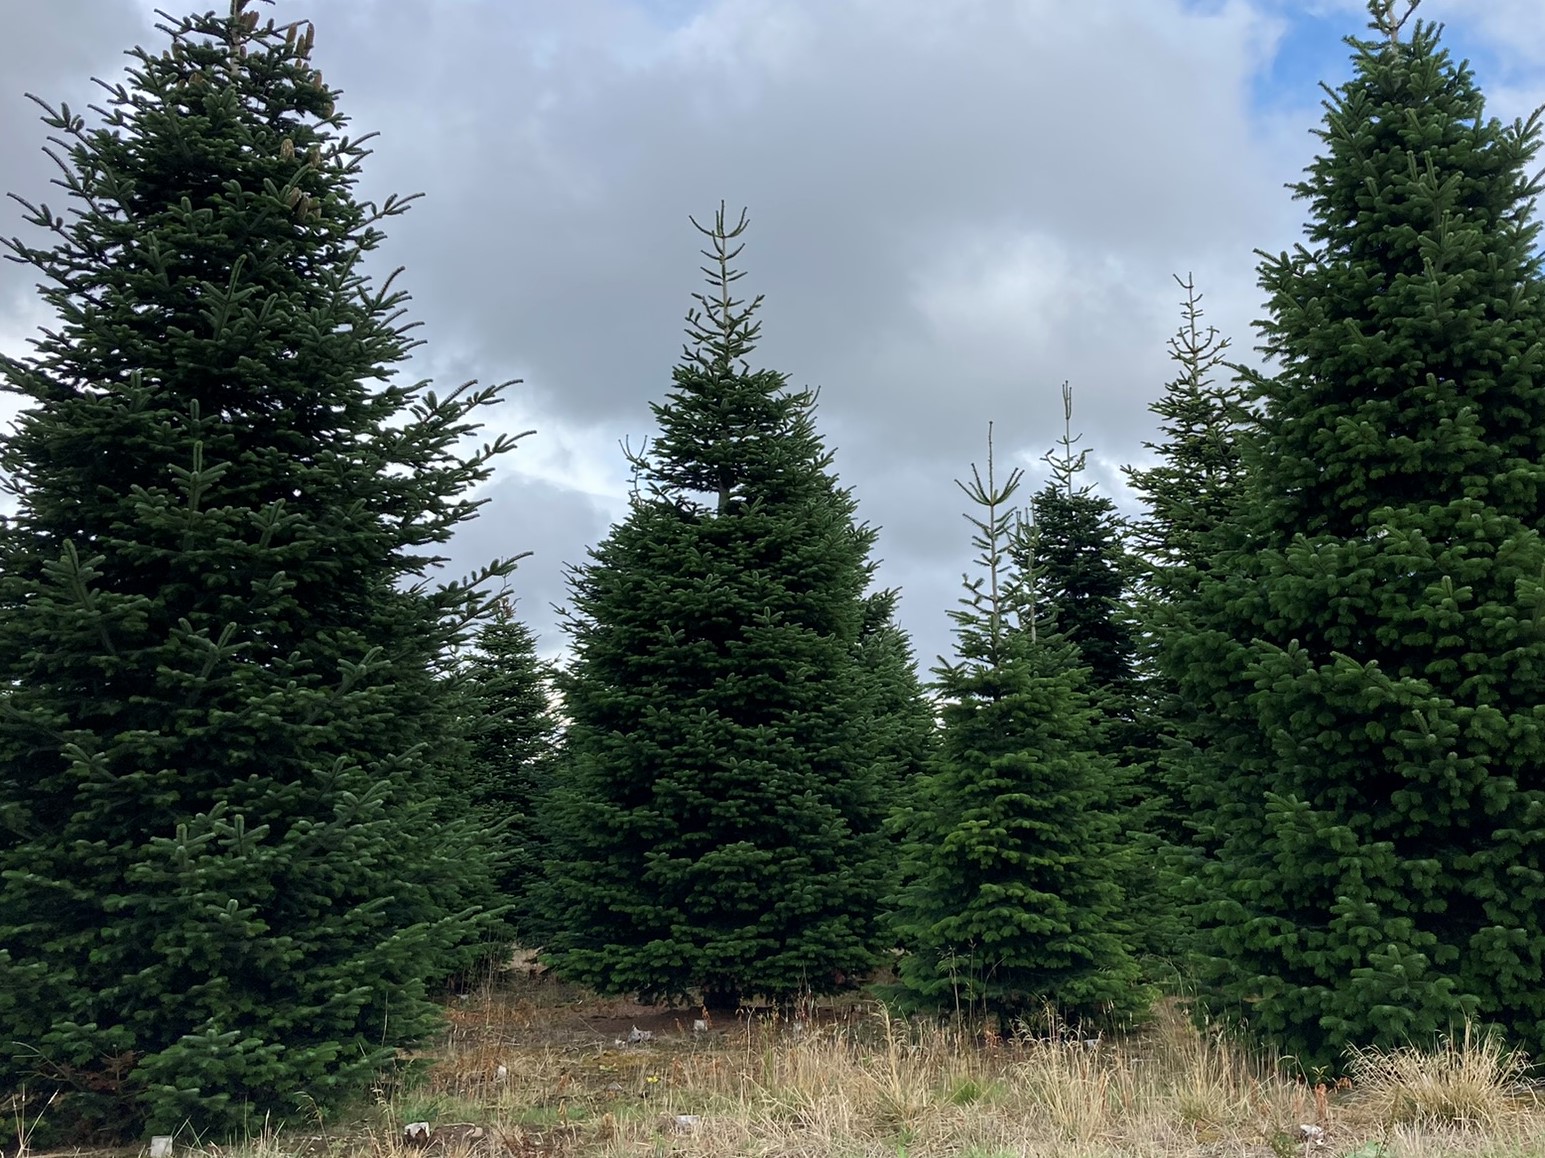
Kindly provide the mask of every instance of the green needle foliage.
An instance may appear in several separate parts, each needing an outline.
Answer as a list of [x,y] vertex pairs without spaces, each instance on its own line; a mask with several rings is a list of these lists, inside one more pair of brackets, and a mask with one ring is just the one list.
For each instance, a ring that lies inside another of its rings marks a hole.
[[910,638],[894,619],[897,592],[883,591],[868,596],[858,655],[869,691],[868,726],[880,764],[879,771],[882,788],[894,805],[913,791],[937,741],[932,705],[919,680]]
[[[1185,293],[1180,326],[1168,345],[1177,372],[1150,409],[1159,419],[1164,441],[1143,443],[1159,461],[1146,468],[1126,467],[1124,472],[1148,512],[1130,523],[1132,543],[1147,566],[1144,585],[1162,599],[1193,590],[1197,571],[1209,565],[1213,534],[1237,516],[1243,484],[1242,431],[1249,420],[1245,384],[1233,375],[1227,357],[1231,342],[1211,326],[1203,326],[1202,296],[1192,278],[1174,278]],[[1231,375],[1221,383],[1218,376],[1227,370]]]
[[542,922],[534,900],[536,886],[543,879],[546,836],[538,817],[539,808],[551,786],[559,736],[551,699],[553,673],[537,654],[535,636],[514,615],[512,604],[503,599],[494,609],[493,618],[477,631],[475,652],[463,671],[466,721],[469,733],[468,801],[485,825],[497,833],[495,843],[502,857],[496,883],[509,910],[506,919],[517,940],[524,946],[538,946],[543,940]]
[[1103,1020],[1137,1013],[1147,999],[1119,930],[1123,901],[1114,849],[1115,825],[1110,808],[1115,769],[1098,751],[1096,717],[1086,691],[1087,669],[1072,646],[1058,634],[1030,630],[1027,579],[1010,560],[1008,547],[1019,515],[1009,504],[1022,479],[1017,469],[1000,485],[995,478],[990,435],[986,480],[974,468],[971,484],[959,484],[982,514],[970,516],[982,575],[966,579],[962,607],[955,611],[958,661],[936,670],[943,726],[938,751],[917,793],[916,805],[902,820],[908,842],[907,882],[897,903],[896,931],[907,954],[900,959],[898,1001],[902,1006],[994,1015],[1003,1026],[1052,1006],[1068,1017]]
[[1150,850],[1139,858],[1150,884],[1144,929],[1157,931],[1163,922],[1170,922],[1170,935],[1155,937],[1155,949],[1177,958],[1189,933],[1178,903],[1186,881],[1195,880],[1197,854],[1187,780],[1193,765],[1190,745],[1200,742],[1196,717],[1210,715],[1211,706],[1185,698],[1168,672],[1170,648],[1186,648],[1196,627],[1186,611],[1209,565],[1217,536],[1228,532],[1239,515],[1244,483],[1242,444],[1249,417],[1245,386],[1227,362],[1230,341],[1202,322],[1201,297],[1192,278],[1176,279],[1184,292],[1180,326],[1168,345],[1176,372],[1150,409],[1158,418],[1163,440],[1144,444],[1157,459],[1152,466],[1124,470],[1147,512],[1129,523],[1130,540],[1139,569],[1134,589],[1138,617],[1146,630],[1138,637],[1137,704],[1147,714],[1154,739],[1148,760],[1139,777]]
[[640,486],[627,517],[572,575],[574,661],[563,682],[570,727],[566,765],[553,808],[557,853],[552,961],[559,974],[605,991],[675,999],[695,991],[713,1005],[757,993],[777,998],[836,990],[869,971],[876,959],[877,909],[884,887],[882,820],[895,757],[884,749],[889,731],[872,727],[877,695],[870,672],[895,668],[864,653],[872,532],[854,523],[854,501],[838,486],[813,423],[813,394],[787,391],[785,375],[746,365],[757,338],[759,298],[747,303],[732,296],[745,217],[731,227],[721,211],[707,235],[708,291],[688,318],[689,341],[666,401],[653,407],[661,431],[647,455],[635,459]]
[[497,387],[437,396],[393,377],[413,345],[400,320],[405,294],[367,281],[360,267],[403,202],[361,204],[352,193],[363,156],[310,59],[310,27],[275,28],[238,0],[228,13],[170,22],[165,52],[135,51],[127,83],[111,89],[97,129],[66,108],[44,108],[72,212],[25,205],[43,243],[10,242],[13,257],[36,268],[58,321],[26,360],[4,359],[0,373],[26,407],[0,449],[0,469],[18,510],[0,524],[0,1087],[58,1096],[45,1121],[85,1139],[197,1130],[215,1138],[281,1116],[335,1106],[364,1087],[395,1050],[437,1024],[426,985],[464,964],[483,927],[466,900],[487,892],[488,867],[469,831],[440,821],[436,802],[447,782],[435,745],[450,729],[440,662],[484,602],[471,585],[430,586],[436,548],[477,506],[465,496],[509,442],[463,457],[456,449]]
[[[1090,451],[1073,449],[1082,438],[1071,433],[1073,391],[1066,382],[1062,387],[1065,423],[1060,449],[1049,451],[1043,460],[1052,468],[1049,482],[1033,499],[1034,535],[1020,537],[1013,550],[1034,547],[1037,610],[1076,646],[1089,672],[1091,687],[1107,703],[1101,705],[1115,726],[1111,750],[1118,750],[1134,681],[1135,634],[1132,622],[1121,613],[1130,568],[1122,540],[1122,525],[1113,502],[1080,481]],[[1022,557],[1015,560],[1022,568],[1031,562]]]
[[1052,475],[1033,501],[1033,526],[1014,538],[1009,549],[1022,569],[1034,568],[1035,617],[1052,626],[1076,651],[1078,661],[1087,668],[1087,691],[1097,714],[1096,749],[1115,764],[1110,805],[1120,813],[1121,840],[1130,854],[1123,857],[1122,889],[1143,916],[1129,926],[1131,944],[1144,953],[1169,953],[1173,939],[1172,919],[1154,894],[1162,879],[1153,871],[1155,822],[1164,810],[1161,794],[1145,779],[1157,753],[1156,720],[1140,696],[1136,667],[1138,625],[1126,606],[1134,565],[1124,543],[1124,525],[1112,501],[1083,480],[1090,449],[1076,449],[1083,436],[1072,433],[1073,395],[1070,384],[1062,384],[1064,427],[1059,444],[1042,457]]
[[1545,1046],[1545,674],[1545,292],[1530,166],[1539,146],[1539,116],[1508,126],[1487,118],[1472,74],[1440,48],[1438,27],[1417,22],[1400,38],[1411,8],[1374,0],[1374,39],[1353,40],[1355,73],[1328,102],[1320,154],[1295,192],[1310,205],[1309,246],[1262,262],[1261,281],[1271,298],[1262,333],[1281,372],[1253,380],[1263,416],[1247,457],[1251,493],[1237,526],[1216,546],[1189,614],[1196,627],[1168,661],[1187,699],[1207,708],[1192,786],[1216,858],[1206,878],[1216,997],[1309,1067],[1335,1066],[1349,1044],[1390,1047],[1431,1038],[1470,1017],[1503,1025],[1531,1053]]

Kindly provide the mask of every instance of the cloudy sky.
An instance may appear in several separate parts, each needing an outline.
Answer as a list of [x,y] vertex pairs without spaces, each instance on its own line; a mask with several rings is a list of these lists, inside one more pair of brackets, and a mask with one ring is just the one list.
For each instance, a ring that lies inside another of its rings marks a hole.
[[[379,131],[363,194],[422,191],[427,197],[393,228],[381,264],[403,266],[427,343],[415,369],[441,381],[523,379],[489,423],[506,430],[535,429],[488,488],[485,513],[452,544],[460,570],[491,556],[530,550],[515,583],[522,611],[552,653],[563,645],[550,605],[565,601],[563,571],[620,515],[627,477],[620,442],[641,443],[681,346],[681,318],[698,283],[697,238],[688,221],[725,202],[751,210],[744,286],[767,297],[759,362],[821,391],[820,423],[866,519],[880,527],[881,581],[903,589],[902,612],[925,666],[950,645],[947,620],[969,552],[955,479],[982,457],[987,420],[995,421],[1000,460],[1026,466],[1033,486],[1061,425],[1060,383],[1070,379],[1096,482],[1124,504],[1119,466],[1142,461],[1179,311],[1172,274],[1194,272],[1213,322],[1248,359],[1260,306],[1253,251],[1291,245],[1303,214],[1284,187],[1312,157],[1322,81],[1347,76],[1346,34],[1364,29],[1364,0],[278,0],[274,18],[315,20],[317,61],[357,131]],[[0,187],[35,200],[48,194],[42,128],[24,91],[83,107],[133,43],[161,46],[144,0],[0,0]],[[1474,64],[1494,114],[1511,120],[1545,103],[1545,6],[1538,0],[1425,0],[1420,15],[1447,24],[1446,43]],[[0,266],[0,347],[17,353],[42,321],[26,270]],[[0,205],[0,234],[23,230],[19,207]]]

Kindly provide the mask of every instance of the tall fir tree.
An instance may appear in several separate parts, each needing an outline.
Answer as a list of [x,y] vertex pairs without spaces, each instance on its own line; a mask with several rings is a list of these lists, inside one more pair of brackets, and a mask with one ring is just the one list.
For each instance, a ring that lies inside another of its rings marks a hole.
[[1088,668],[1087,690],[1097,714],[1096,747],[1116,765],[1110,806],[1118,812],[1121,849],[1117,857],[1123,891],[1142,916],[1125,926],[1132,945],[1143,954],[1171,955],[1174,923],[1157,893],[1162,879],[1153,872],[1155,822],[1164,812],[1163,793],[1150,780],[1155,768],[1157,722],[1141,692],[1137,673],[1138,621],[1129,604],[1135,568],[1126,546],[1125,525],[1112,501],[1083,479],[1090,449],[1077,447],[1083,436],[1073,434],[1073,393],[1070,383],[1062,384],[1063,432],[1056,446],[1043,457],[1051,477],[1033,499],[1031,525],[1015,537],[1010,549],[1021,568],[1033,568],[1036,616],[1055,626]]
[[783,373],[750,369],[761,301],[733,297],[745,217],[730,225],[721,209],[707,235],[708,285],[688,319],[688,344],[665,402],[653,406],[660,430],[648,453],[634,460],[640,484],[627,516],[572,574],[573,661],[562,683],[570,731],[563,783],[556,796],[555,928],[548,956],[561,975],[607,991],[670,999],[695,993],[716,1006],[756,993],[778,998],[837,990],[870,970],[876,960],[877,910],[886,874],[881,826],[887,765],[872,724],[875,693],[861,655],[873,533],[854,522],[855,502],[837,483],[814,425],[812,392],[789,390]]
[[1262,260],[1261,281],[1270,298],[1263,347],[1281,369],[1253,377],[1261,428],[1247,443],[1248,497],[1231,532],[1215,545],[1191,608],[1193,629],[1169,660],[1184,696],[1206,708],[1196,781],[1214,856],[1207,875],[1212,987],[1218,1007],[1235,1010],[1308,1067],[1335,1066],[1347,1044],[1396,1045],[1448,1030],[1466,1017],[1504,1026],[1531,1052],[1545,1047],[1545,650],[1545,287],[1532,202],[1542,187],[1527,171],[1539,145],[1539,115],[1507,127],[1488,117],[1472,73],[1441,49],[1438,26],[1410,20],[1414,5],[1372,0],[1373,38],[1353,39],[1354,75],[1328,101],[1320,153],[1294,191],[1311,206],[1307,247]]
[[545,928],[537,898],[538,888],[545,875],[546,835],[539,815],[553,783],[559,740],[559,724],[553,709],[554,671],[538,656],[536,636],[515,615],[513,603],[505,598],[494,607],[492,616],[477,632],[474,652],[462,670],[465,720],[469,739],[467,795],[469,805],[490,832],[500,859],[496,882],[512,935],[523,946],[536,947],[544,940]]
[[435,803],[448,780],[434,743],[450,727],[440,668],[465,619],[481,611],[475,584],[430,585],[435,550],[478,505],[467,497],[508,441],[464,457],[457,448],[497,389],[465,388],[440,398],[395,376],[414,343],[405,336],[403,292],[368,282],[360,267],[404,202],[360,203],[352,193],[363,157],[311,59],[310,26],[276,27],[236,0],[228,13],[168,22],[165,52],[138,51],[94,128],[66,107],[45,108],[71,212],[24,204],[43,244],[11,241],[12,256],[36,269],[58,321],[26,358],[0,360],[0,374],[26,407],[0,447],[0,469],[17,510],[0,524],[0,1087],[56,1098],[45,1121],[84,1138],[195,1130],[216,1137],[285,1114],[334,1106],[364,1088],[398,1046],[424,1036],[438,1020],[426,984],[465,962],[461,947],[483,933],[467,898],[486,893],[488,868],[470,829],[444,821]]
[[1185,614],[1220,536],[1229,533],[1237,517],[1244,490],[1243,445],[1251,418],[1245,383],[1228,359],[1231,341],[1203,321],[1202,295],[1190,275],[1174,278],[1184,293],[1179,327],[1168,344],[1175,374],[1149,409],[1159,419],[1160,441],[1143,443],[1156,459],[1151,466],[1123,468],[1146,512],[1129,522],[1129,541],[1140,570],[1134,589],[1137,618],[1144,628],[1138,637],[1138,700],[1152,722],[1155,744],[1141,782],[1149,801],[1147,829],[1163,846],[1145,859],[1157,866],[1163,904],[1155,907],[1175,921],[1169,951],[1178,958],[1186,932],[1183,919],[1173,905],[1196,878],[1199,851],[1190,822],[1192,790],[1187,778],[1195,764],[1189,746],[1199,741],[1196,717],[1211,710],[1180,695],[1177,681],[1168,675],[1167,649],[1186,645],[1195,628]]
[[958,484],[981,513],[969,516],[980,575],[964,579],[966,594],[955,612],[957,658],[936,670],[942,726],[937,754],[902,822],[907,841],[906,882],[896,904],[895,928],[906,954],[899,960],[897,1000],[905,1007],[991,1014],[1002,1025],[1038,1014],[1049,1004],[1073,1019],[1111,1020],[1138,1012],[1147,1000],[1121,932],[1124,906],[1114,851],[1116,836],[1111,800],[1116,769],[1098,750],[1096,716],[1084,687],[1089,671],[1065,637],[1034,624],[1026,579],[1009,556],[1020,514],[1010,505],[1023,477],[1018,469],[998,483],[989,433],[986,479],[973,467],[972,481]]

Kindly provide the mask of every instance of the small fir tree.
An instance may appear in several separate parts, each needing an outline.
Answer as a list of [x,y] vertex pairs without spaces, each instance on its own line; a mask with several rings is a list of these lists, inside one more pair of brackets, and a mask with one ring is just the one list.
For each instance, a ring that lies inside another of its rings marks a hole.
[[484,928],[466,900],[486,892],[488,869],[470,830],[439,817],[436,801],[449,782],[435,744],[451,728],[440,663],[482,601],[468,585],[428,586],[435,549],[477,506],[466,497],[507,441],[465,458],[456,449],[494,389],[465,389],[441,398],[393,377],[412,346],[400,321],[405,294],[367,283],[359,267],[404,201],[362,205],[352,193],[363,156],[310,59],[310,26],[274,27],[237,0],[228,13],[169,22],[165,52],[136,51],[126,83],[112,88],[98,129],[64,107],[45,108],[72,213],[25,205],[43,246],[11,241],[12,256],[36,269],[59,320],[25,359],[0,359],[0,374],[27,406],[0,446],[0,469],[17,510],[0,523],[0,1087],[54,1100],[45,1121],[79,1137],[110,1138],[194,1128],[215,1138],[282,1115],[335,1106],[364,1088],[382,1064],[437,1023],[426,984],[460,966]]
[[1216,545],[1187,614],[1194,628],[1168,661],[1185,697],[1208,708],[1194,781],[1208,801],[1204,833],[1216,848],[1201,916],[1211,925],[1211,981],[1219,1008],[1233,1008],[1308,1067],[1335,1065],[1348,1044],[1393,1046],[1448,1030],[1466,1017],[1502,1025],[1531,1053],[1545,1045],[1545,729],[1538,706],[1545,698],[1545,287],[1532,202],[1542,188],[1528,171],[1539,144],[1539,115],[1508,127],[1488,118],[1472,74],[1440,48],[1438,27],[1418,22],[1400,38],[1413,6],[1373,0],[1373,39],[1353,40],[1355,73],[1328,101],[1320,154],[1294,191],[1311,206],[1307,246],[1262,262],[1261,280],[1271,299],[1262,331],[1279,373],[1251,377],[1262,411],[1260,432],[1246,445],[1250,492],[1227,539]]
[[[1069,383],[1062,386],[1065,426],[1059,445],[1044,456],[1052,475],[1033,501],[1037,607],[1078,650],[1090,672],[1091,687],[1108,701],[1105,711],[1114,724],[1126,714],[1134,676],[1135,639],[1132,622],[1121,613],[1130,568],[1123,541],[1122,524],[1112,501],[1080,481],[1090,450],[1074,448],[1082,437],[1071,433],[1073,395]],[[1021,568],[1030,561],[1022,558],[1015,560]],[[1113,745],[1119,746],[1122,737],[1112,736]]]
[[854,522],[854,500],[838,486],[813,422],[813,394],[789,391],[782,373],[749,369],[761,298],[746,302],[732,296],[746,217],[729,226],[722,210],[706,234],[709,287],[688,319],[689,342],[666,401],[653,407],[661,431],[647,455],[634,460],[640,484],[627,517],[572,575],[574,662],[562,681],[570,730],[564,780],[553,801],[557,848],[554,927],[548,955],[560,975],[606,991],[675,999],[694,991],[718,1006],[758,992],[775,998],[838,989],[867,972],[876,961],[877,909],[886,875],[881,828],[887,760],[873,726],[875,693],[862,656],[872,532]]
[[513,935],[522,945],[534,947],[542,943],[544,929],[535,895],[544,874],[546,838],[538,813],[552,784],[558,741],[558,723],[552,707],[553,671],[538,657],[535,636],[515,615],[511,602],[505,598],[493,608],[493,618],[477,632],[475,651],[463,670],[466,721],[469,737],[467,801],[489,831],[500,860],[496,883]]
[[986,479],[976,469],[962,489],[982,513],[970,516],[981,575],[965,578],[966,594],[955,612],[957,659],[936,669],[942,725],[938,751],[919,789],[916,805],[902,821],[908,841],[907,882],[898,900],[895,926],[905,952],[898,965],[898,1001],[905,1007],[990,1013],[1003,1024],[1053,1005],[1067,1016],[1105,1019],[1135,1013],[1145,1002],[1136,967],[1118,930],[1123,902],[1113,857],[1114,823],[1109,809],[1114,767],[1098,750],[1095,714],[1083,686],[1088,672],[1067,640],[1041,626],[1032,631],[1025,578],[1008,557],[1019,514],[1009,505],[1023,478],[1017,469],[1000,485],[995,475],[990,432]]
[[876,754],[881,762],[880,774],[883,792],[893,803],[905,797],[925,768],[937,737],[932,705],[920,682],[910,638],[895,620],[897,592],[883,590],[867,598],[858,654],[870,693],[869,726]]

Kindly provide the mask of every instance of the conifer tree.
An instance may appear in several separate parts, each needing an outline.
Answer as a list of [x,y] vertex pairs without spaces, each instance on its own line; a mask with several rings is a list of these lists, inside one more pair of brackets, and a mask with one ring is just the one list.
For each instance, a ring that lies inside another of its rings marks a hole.
[[1073,396],[1070,384],[1062,384],[1064,427],[1057,445],[1043,457],[1051,477],[1032,502],[1033,522],[1009,547],[1021,569],[1033,567],[1036,614],[1056,627],[1087,667],[1087,690],[1097,714],[1096,745],[1116,765],[1109,806],[1117,813],[1122,847],[1117,859],[1123,891],[1141,915],[1125,926],[1132,947],[1145,954],[1172,952],[1172,923],[1155,892],[1161,881],[1153,870],[1155,821],[1165,811],[1162,791],[1151,781],[1156,774],[1157,722],[1142,695],[1137,676],[1137,619],[1128,605],[1134,564],[1126,549],[1124,524],[1113,502],[1082,480],[1090,452],[1072,432]]
[[[1249,419],[1245,386],[1227,361],[1231,341],[1211,326],[1203,326],[1202,296],[1191,276],[1175,279],[1185,294],[1180,327],[1169,343],[1170,356],[1178,370],[1149,410],[1159,418],[1163,441],[1142,444],[1159,459],[1153,466],[1123,470],[1148,512],[1130,523],[1130,540],[1147,566],[1143,584],[1164,598],[1169,590],[1186,591],[1194,581],[1196,569],[1207,566],[1213,533],[1233,520],[1243,486],[1242,431]],[[1218,380],[1223,371],[1230,371],[1227,380]]]
[[477,506],[466,496],[508,441],[465,457],[456,449],[496,390],[470,387],[440,398],[394,376],[408,353],[401,291],[367,282],[359,267],[405,202],[360,203],[352,192],[363,156],[310,58],[310,26],[274,27],[236,0],[228,13],[168,22],[165,52],[135,51],[126,83],[111,88],[97,128],[67,108],[44,106],[71,211],[23,203],[42,242],[11,241],[12,256],[36,269],[58,321],[26,358],[0,360],[0,374],[26,407],[0,446],[0,471],[17,510],[0,524],[0,1087],[56,1098],[45,1121],[84,1139],[195,1129],[212,1138],[285,1114],[330,1107],[361,1090],[395,1051],[437,1024],[426,984],[460,966],[483,926],[466,902],[486,890],[487,866],[467,826],[442,823],[435,802],[448,781],[435,744],[450,727],[440,668],[464,621],[481,613],[474,584],[429,585],[436,549]]
[[1076,647],[1090,671],[1091,688],[1109,701],[1106,710],[1114,721],[1126,712],[1134,675],[1135,638],[1132,623],[1121,613],[1129,569],[1124,547],[1121,522],[1113,502],[1080,481],[1090,450],[1074,448],[1082,438],[1071,433],[1073,391],[1066,382],[1062,388],[1065,424],[1059,445],[1042,458],[1051,469],[1051,478],[1033,500],[1035,561],[1038,575],[1036,594],[1039,608]]
[[602,990],[669,999],[695,993],[716,1006],[758,993],[776,998],[839,989],[875,963],[878,901],[883,894],[883,766],[872,727],[873,691],[860,656],[873,532],[854,523],[855,501],[837,483],[814,425],[812,392],[788,390],[783,373],[750,369],[761,302],[733,296],[745,217],[730,225],[721,209],[707,235],[708,285],[688,319],[689,340],[665,401],[652,407],[661,431],[646,454],[635,459],[639,485],[627,516],[572,574],[574,660],[562,683],[569,727],[567,761],[552,813],[557,831],[554,936],[547,953],[559,974]]
[[909,636],[894,618],[898,592],[880,591],[868,597],[858,654],[870,693],[870,733],[878,759],[882,790],[892,804],[904,798],[924,769],[936,739],[932,706],[920,682]]
[[1294,192],[1311,206],[1307,245],[1261,263],[1270,309],[1260,329],[1280,372],[1251,379],[1263,414],[1248,450],[1249,494],[1228,541],[1216,545],[1189,615],[1196,627],[1170,660],[1184,695],[1208,708],[1197,776],[1213,806],[1204,820],[1218,853],[1209,870],[1212,977],[1219,1008],[1233,1008],[1308,1067],[1335,1065],[1348,1043],[1394,1046],[1452,1029],[1464,1017],[1504,1026],[1534,1054],[1545,1042],[1545,726],[1538,707],[1545,698],[1545,287],[1532,202],[1542,188],[1528,171],[1539,145],[1539,116],[1507,126],[1487,117],[1473,74],[1443,51],[1437,26],[1409,20],[1415,6],[1372,0],[1373,37],[1353,40],[1354,74],[1328,101],[1319,154]]
[[514,937],[524,946],[540,945],[543,925],[535,898],[536,888],[544,876],[546,837],[538,815],[546,794],[551,789],[559,732],[551,701],[553,673],[537,654],[535,635],[515,617],[513,606],[506,598],[495,606],[492,617],[477,633],[475,651],[464,672],[470,750],[467,795],[470,806],[494,835],[493,844],[501,856],[496,882]]
[[1175,680],[1166,675],[1168,647],[1186,646],[1195,629],[1185,611],[1220,537],[1230,532],[1238,513],[1244,486],[1242,447],[1250,418],[1244,382],[1227,360],[1231,342],[1213,327],[1203,325],[1202,297],[1192,276],[1175,280],[1184,292],[1180,324],[1168,347],[1177,371],[1149,410],[1158,418],[1163,440],[1143,443],[1158,459],[1151,467],[1125,467],[1125,474],[1147,511],[1129,523],[1129,540],[1141,569],[1135,586],[1137,617],[1146,629],[1139,637],[1138,698],[1153,722],[1156,744],[1142,784],[1149,798],[1149,829],[1174,856],[1150,856],[1178,881],[1195,879],[1195,834],[1190,827],[1192,786],[1186,778],[1194,763],[1187,755],[1189,745],[1200,741],[1194,718],[1211,710],[1180,696]]
[[1123,904],[1113,849],[1115,835],[1110,803],[1115,768],[1098,750],[1095,714],[1085,690],[1087,669],[1066,639],[1033,623],[1025,580],[1008,555],[1020,514],[1009,505],[1023,478],[1020,470],[997,482],[990,435],[986,478],[974,467],[970,484],[958,484],[982,513],[969,516],[981,574],[964,578],[965,595],[951,615],[956,625],[957,659],[936,669],[942,724],[939,748],[903,822],[908,840],[907,882],[898,900],[895,926],[906,953],[899,962],[899,1002],[905,1007],[990,1013],[1003,1024],[1055,1005],[1065,1017],[1107,1019],[1137,1012],[1146,998],[1119,930]]

